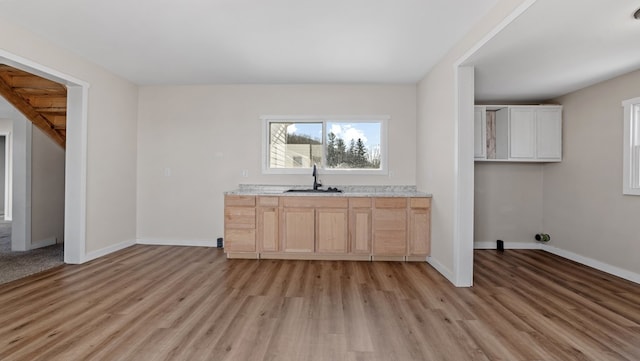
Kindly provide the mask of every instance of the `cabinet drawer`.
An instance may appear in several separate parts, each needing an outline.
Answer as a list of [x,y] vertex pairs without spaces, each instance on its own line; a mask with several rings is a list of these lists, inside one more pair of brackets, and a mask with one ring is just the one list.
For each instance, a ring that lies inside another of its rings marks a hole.
[[410,208],[429,208],[430,206],[430,198],[410,198]]
[[380,231],[376,230],[374,233],[373,246],[373,255],[399,256],[405,256],[407,247],[406,232],[404,231]]
[[370,208],[371,206],[371,198],[365,197],[359,197],[357,198],[350,198],[349,201],[349,207],[354,208]]
[[234,229],[243,228],[251,229],[255,228],[256,220],[256,212],[255,208],[243,207],[225,207],[225,228],[236,228]]
[[228,195],[226,196],[225,197],[225,206],[244,206],[251,207],[255,206],[255,196],[246,196],[232,195]]
[[407,198],[393,197],[387,197],[385,198],[375,198],[374,200],[375,204],[375,208],[406,208],[407,206]]
[[407,226],[406,219],[407,221],[407,210],[399,208],[395,209],[375,209],[373,215],[373,220],[374,230],[405,231]]
[[255,229],[225,229],[225,252],[255,252],[256,248],[255,235]]
[[258,197],[257,202],[258,206],[269,207],[278,207],[279,203],[279,197]]

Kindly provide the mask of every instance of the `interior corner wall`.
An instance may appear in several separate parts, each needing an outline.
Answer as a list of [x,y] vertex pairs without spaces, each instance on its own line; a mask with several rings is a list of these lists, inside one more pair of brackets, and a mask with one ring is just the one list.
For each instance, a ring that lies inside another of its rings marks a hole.
[[[418,154],[416,166],[417,185],[419,189],[433,194],[432,209],[432,249],[430,262],[451,281],[454,282],[454,244],[456,201],[454,186],[457,180],[456,157],[457,152],[456,115],[456,71],[455,66],[462,56],[472,49],[485,35],[489,33],[521,5],[527,0],[499,0],[496,4],[458,43],[418,84],[417,148]],[[473,224],[463,225],[472,228]]]
[[508,247],[526,248],[525,243],[536,244],[535,233],[546,232],[543,228],[543,163],[507,163],[475,162],[474,235],[474,241],[479,248],[496,247],[496,240],[503,240]]
[[43,66],[73,77],[89,84],[87,118],[86,189],[86,211],[85,258],[90,258],[135,243],[136,223],[136,170],[137,104],[138,90],[137,86],[74,54],[58,46],[38,35],[3,21],[0,25],[0,49]]
[[37,127],[32,126],[31,148],[31,249],[56,243],[64,243],[65,177],[65,150]]
[[11,241],[12,251],[28,251],[31,247],[31,153],[32,123],[27,120],[24,116],[16,111],[12,118],[13,139],[12,146],[13,187],[12,192],[13,205],[12,214],[12,225]]
[[5,212],[5,192],[3,191],[5,188],[5,179],[7,170],[6,168],[7,164],[5,164],[6,152],[6,136],[0,135],[0,217],[4,218]]
[[11,208],[12,206],[12,195],[6,193],[11,192],[12,165],[12,159],[9,158],[13,153],[11,149],[7,150],[7,146],[12,146],[13,130],[13,122],[11,118],[13,114],[12,108],[9,114],[2,111],[3,106],[0,106],[0,134],[4,134],[3,154],[1,160],[3,164],[4,174],[1,175],[2,187],[0,187],[0,193],[2,193],[2,210],[4,220],[11,220],[12,216]]
[[[158,243],[215,245],[216,237],[223,237],[223,193],[237,188],[239,183],[268,184],[312,184],[311,172],[304,175],[262,174],[262,126],[261,115],[389,115],[388,128],[388,159],[390,175],[349,175],[319,174],[324,186],[345,185],[415,185],[416,150],[414,133],[416,125],[416,85],[324,85],[214,85],[192,86],[152,86],[140,88],[138,144],[138,238],[141,242]],[[247,177],[242,177],[243,169],[249,173]]]
[[[417,185],[419,190],[425,191],[433,194],[431,214],[431,260],[440,264],[439,269],[452,282],[454,264],[453,259],[454,179],[454,147],[455,143],[454,134],[454,88],[453,65],[450,69],[435,69],[418,84],[418,110],[417,135],[418,158],[417,169]],[[440,65],[440,68],[447,67]]]
[[544,166],[544,181],[543,222],[545,230],[552,236],[549,245],[624,270],[640,275],[640,263],[638,257],[640,250],[638,219],[640,212],[640,196],[622,195],[623,107],[621,101],[640,96],[640,70],[594,85],[554,100],[563,105],[563,161],[559,163],[549,163]]

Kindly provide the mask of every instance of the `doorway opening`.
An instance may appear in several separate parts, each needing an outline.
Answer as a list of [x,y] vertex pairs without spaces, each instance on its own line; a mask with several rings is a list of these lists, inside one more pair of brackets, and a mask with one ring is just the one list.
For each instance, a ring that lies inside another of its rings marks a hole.
[[[37,127],[5,99],[9,96],[19,97],[19,92],[26,92],[31,96],[28,100],[30,104],[36,104],[44,116],[59,117],[66,113],[66,97],[56,106],[44,100],[53,92],[50,87],[37,87],[38,83],[42,84],[42,78],[21,72],[0,64],[0,92],[2,96],[0,100],[0,284],[4,283],[63,264],[64,249],[65,151],[63,147]],[[11,89],[16,93],[7,95]]]
[[66,110],[66,149],[64,157],[64,262],[75,264],[83,263],[86,259],[85,245],[86,239],[86,191],[87,127],[88,83],[0,49],[0,63],[64,85],[67,89]]

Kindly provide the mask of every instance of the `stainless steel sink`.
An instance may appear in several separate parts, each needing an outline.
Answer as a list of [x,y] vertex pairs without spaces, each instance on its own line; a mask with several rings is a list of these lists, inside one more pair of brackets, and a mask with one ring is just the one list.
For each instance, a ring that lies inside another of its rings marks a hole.
[[330,188],[324,189],[290,189],[285,191],[285,193],[340,193],[343,191],[336,188],[328,187]]

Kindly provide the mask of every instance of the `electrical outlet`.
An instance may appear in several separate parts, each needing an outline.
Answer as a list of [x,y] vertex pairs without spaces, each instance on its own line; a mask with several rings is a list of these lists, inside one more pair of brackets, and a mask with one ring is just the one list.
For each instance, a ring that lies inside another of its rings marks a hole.
[[171,173],[171,168],[167,167],[165,169],[164,167],[164,172],[163,172],[165,177],[170,177],[172,172]]
[[249,175],[249,171],[247,170],[242,170],[242,177],[247,178]]

